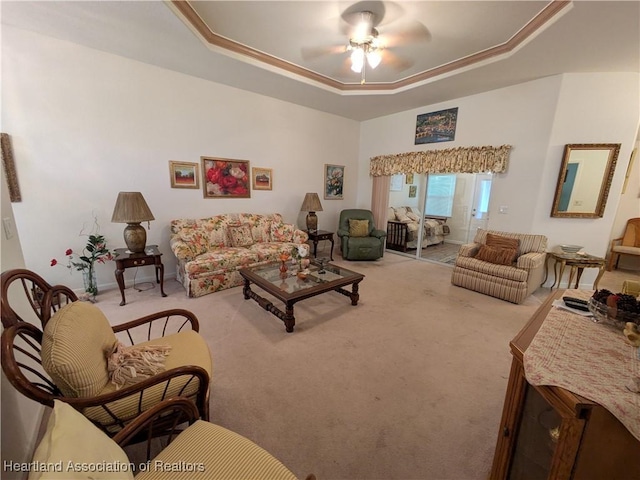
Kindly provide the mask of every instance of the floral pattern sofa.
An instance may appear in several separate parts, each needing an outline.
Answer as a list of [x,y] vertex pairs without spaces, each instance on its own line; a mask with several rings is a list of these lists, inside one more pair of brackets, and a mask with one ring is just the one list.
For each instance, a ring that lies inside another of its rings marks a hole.
[[170,247],[178,261],[177,278],[184,286],[189,297],[197,297],[243,284],[243,280],[239,273],[240,268],[258,265],[279,260],[279,254],[283,251],[290,252],[295,247],[308,241],[307,233],[284,221],[279,213],[265,215],[246,213],[238,214],[223,214],[208,218],[198,219],[177,219],[171,221]]

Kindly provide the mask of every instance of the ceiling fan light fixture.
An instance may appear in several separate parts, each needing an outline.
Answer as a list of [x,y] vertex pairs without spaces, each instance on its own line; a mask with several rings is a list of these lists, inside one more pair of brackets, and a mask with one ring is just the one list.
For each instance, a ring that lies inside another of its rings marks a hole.
[[380,52],[378,49],[367,52],[366,58],[369,65],[372,69],[374,69],[380,64],[382,57]]
[[355,47],[352,51],[351,56],[351,70],[357,73],[361,72],[364,66],[365,53],[363,49],[359,47]]

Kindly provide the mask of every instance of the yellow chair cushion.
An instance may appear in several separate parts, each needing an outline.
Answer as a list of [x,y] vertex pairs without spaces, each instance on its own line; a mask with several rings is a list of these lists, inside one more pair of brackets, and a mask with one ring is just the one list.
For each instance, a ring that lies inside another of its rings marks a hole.
[[282,463],[265,450],[241,435],[214,424],[199,420],[189,427],[153,459],[149,465],[149,469],[136,475],[136,480],[153,480],[244,479],[293,480],[297,478]]
[[54,400],[54,408],[49,418],[46,430],[34,454],[32,461],[39,465],[45,465],[51,467],[31,471],[28,478],[34,480],[62,479],[66,480],[79,479],[116,479],[120,480],[133,479],[132,467],[126,454],[122,448],[71,406],[58,400]]
[[[137,346],[150,345],[169,345],[171,349],[165,359],[165,370],[190,365],[200,366],[212,377],[213,365],[209,349],[203,337],[197,332],[188,330],[149,341],[136,344]],[[198,380],[192,380],[190,376],[181,376],[171,380],[168,388],[165,393],[166,383],[159,384],[144,391],[141,409],[143,411],[158,403],[161,399],[180,395],[194,399],[199,389]],[[121,420],[131,420],[138,414],[139,394],[136,394],[107,404],[108,409]],[[85,408],[82,413],[92,420],[106,427],[108,431],[117,432],[120,428],[109,413],[101,406]],[[98,393],[105,394],[110,393],[116,390],[116,386],[110,382]]]
[[111,326],[101,310],[91,303],[76,301],[61,308],[47,323],[44,330],[42,345],[42,366],[65,396],[82,398],[93,397],[103,390],[109,381],[106,357],[117,341]]

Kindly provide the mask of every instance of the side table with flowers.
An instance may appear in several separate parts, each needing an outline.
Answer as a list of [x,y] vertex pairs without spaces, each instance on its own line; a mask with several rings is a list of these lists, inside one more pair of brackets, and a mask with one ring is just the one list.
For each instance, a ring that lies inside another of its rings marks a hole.
[[[70,248],[66,250],[65,254],[67,257],[67,268],[76,270],[82,272],[85,291],[89,299],[94,301],[98,293],[98,288],[95,267],[95,263],[105,263],[106,260],[113,260],[112,254],[106,246],[106,241],[103,235],[89,234],[87,243],[81,254],[77,254]],[[51,266],[59,265],[59,262],[55,258],[51,260]]]

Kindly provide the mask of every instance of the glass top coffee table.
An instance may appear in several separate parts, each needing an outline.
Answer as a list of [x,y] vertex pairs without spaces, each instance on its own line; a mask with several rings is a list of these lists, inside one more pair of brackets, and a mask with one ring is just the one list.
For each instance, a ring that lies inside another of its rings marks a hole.
[[[331,291],[335,291],[349,297],[353,306],[357,305],[359,299],[358,285],[363,279],[365,275],[331,264],[326,264],[323,268],[315,262],[309,266],[309,274],[303,279],[298,277],[295,271],[289,270],[284,273],[280,272],[280,262],[274,262],[266,265],[239,269],[239,273],[244,278],[244,286],[243,291],[245,299],[253,299],[263,308],[283,321],[287,332],[293,332],[295,323],[293,307],[298,301]],[[269,300],[257,294],[250,288],[254,285],[267,292],[285,304],[285,311],[280,310]],[[351,284],[351,291],[343,288]]]

